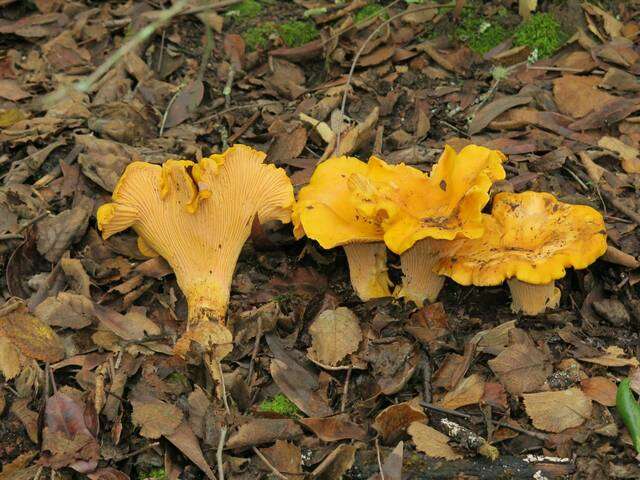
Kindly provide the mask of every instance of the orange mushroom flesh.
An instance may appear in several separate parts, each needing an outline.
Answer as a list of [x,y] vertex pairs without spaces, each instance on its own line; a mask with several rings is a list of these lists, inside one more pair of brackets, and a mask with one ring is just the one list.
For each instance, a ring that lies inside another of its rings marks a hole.
[[156,253],[166,259],[175,272],[177,281],[188,302],[189,313],[188,328],[210,320],[224,324],[229,299],[232,276],[242,247],[250,234],[253,220],[256,216],[260,222],[278,220],[285,223],[290,221],[291,208],[294,200],[292,185],[284,170],[263,163],[265,154],[243,145],[235,145],[222,154],[209,156],[197,163],[181,160],[169,160],[161,166],[135,161],[127,167],[112,195],[113,201],[100,207],[97,214],[98,226],[105,238],[132,227],[140,236],[138,244],[142,253],[152,255]]
[[383,239],[383,232],[378,221],[363,215],[360,209],[362,198],[354,194],[354,183],[364,180],[367,170],[367,165],[356,158],[343,156],[328,159],[318,165],[307,185],[300,190],[297,201],[293,209],[292,219],[294,226],[294,233],[297,238],[305,236],[317,241],[321,247],[328,249],[343,246],[347,258],[351,283],[357,295],[364,301],[390,295],[386,261],[386,249]]
[[607,246],[605,225],[602,215],[592,207],[562,203],[549,193],[525,192],[520,194],[500,193],[495,196],[491,215],[484,215],[483,220],[485,231],[483,236],[475,239],[463,238],[437,244],[440,258],[435,269],[437,273],[448,276],[458,283],[464,285],[489,286],[498,285],[507,280],[512,296],[512,311],[534,316],[558,305],[561,293],[555,286],[555,280],[565,276],[566,268],[584,269],[605,253]]
[[453,239],[457,237],[480,237],[483,231],[481,210],[489,202],[489,190],[493,182],[505,178],[505,173],[501,163],[506,159],[501,152],[470,144],[458,153],[448,145],[430,175],[403,164],[391,166],[375,156],[369,160],[367,173],[368,185],[376,193],[367,195],[362,193],[366,188],[360,188],[361,196],[371,198],[368,203],[362,202],[360,210],[369,218],[379,220],[384,233],[384,241],[389,249],[400,255],[404,278],[402,287],[394,294],[422,305],[425,300],[435,301],[444,283],[444,278],[433,271],[437,258],[433,245],[435,239]]

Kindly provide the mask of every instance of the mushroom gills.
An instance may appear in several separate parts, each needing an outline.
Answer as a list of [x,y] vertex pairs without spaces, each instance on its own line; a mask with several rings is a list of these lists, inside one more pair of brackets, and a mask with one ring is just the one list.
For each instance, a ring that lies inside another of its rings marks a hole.
[[512,298],[511,310],[515,313],[522,313],[526,315],[537,315],[543,312],[548,308],[556,308],[559,304],[561,294],[560,290],[556,287],[554,281],[544,284],[530,284],[513,278],[507,280]]
[[377,298],[390,296],[389,284],[391,283],[388,276],[386,262],[387,256],[386,247],[383,242],[373,242],[369,243],[356,243],[344,245],[344,248],[349,266],[350,278],[353,287],[357,295],[364,301]]
[[433,271],[438,259],[433,243],[432,239],[424,239],[417,242],[409,249],[400,255],[402,269],[404,278],[402,287],[397,290],[395,294],[396,297],[403,297],[414,302],[421,307],[426,299],[431,303],[435,302],[444,285],[445,277],[436,273]]

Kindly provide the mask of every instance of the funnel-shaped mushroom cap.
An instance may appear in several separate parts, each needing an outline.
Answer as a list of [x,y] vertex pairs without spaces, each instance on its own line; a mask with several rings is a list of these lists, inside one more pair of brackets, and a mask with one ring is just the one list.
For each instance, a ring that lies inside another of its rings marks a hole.
[[294,200],[292,185],[284,170],[263,163],[265,154],[243,145],[236,145],[224,153],[205,158],[196,164],[190,161],[170,160],[159,166],[142,162],[134,162],[128,166],[113,192],[113,202],[100,207],[97,215],[99,228],[105,238],[131,227],[140,235],[145,252],[155,252],[165,258],[174,270],[178,282],[188,301],[191,323],[205,317],[213,317],[223,321],[228,302],[231,280],[238,256],[250,232],[255,216],[261,223],[271,220],[290,221],[291,208]]
[[446,146],[442,155],[429,176],[407,165],[389,165],[374,156],[369,161],[368,179],[377,187],[377,199],[369,207],[368,213],[386,219],[382,222],[385,243],[394,252],[400,254],[410,248],[417,241],[425,238],[452,239],[460,236],[474,238],[483,234],[481,209],[489,202],[489,190],[493,182],[506,178],[502,163],[505,157],[501,152],[470,144],[457,154],[453,148]]
[[317,241],[323,248],[328,249],[353,243],[381,241],[383,237],[382,228],[372,220],[362,215],[359,209],[359,198],[352,193],[352,183],[354,179],[363,177],[368,171],[367,164],[355,158],[343,156],[331,158],[319,164],[313,174],[309,183],[299,191],[297,201],[293,209],[292,219],[294,226],[294,233],[298,239],[305,235]]
[[578,269],[586,268],[605,252],[607,248],[605,224],[602,215],[592,207],[560,203],[552,194],[533,192],[517,193],[500,193],[495,196],[491,215],[483,215],[485,234],[477,239],[461,238],[448,242],[438,242],[440,260],[435,269],[438,273],[449,276],[459,284],[483,286],[497,285],[510,278],[537,285],[547,284],[565,276],[565,268],[572,267]]

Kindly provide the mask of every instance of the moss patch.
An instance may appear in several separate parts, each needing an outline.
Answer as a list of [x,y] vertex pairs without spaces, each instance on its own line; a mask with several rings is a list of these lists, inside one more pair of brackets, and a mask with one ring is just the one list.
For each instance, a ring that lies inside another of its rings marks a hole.
[[544,58],[550,56],[562,46],[568,38],[568,34],[562,28],[560,24],[551,14],[545,13],[536,13],[528,21],[522,24],[516,29],[514,37],[514,45],[518,46],[525,45],[529,47],[533,52],[537,52],[537,58]]
[[259,411],[264,412],[271,412],[290,417],[298,417],[301,413],[297,406],[291,402],[284,394],[280,393],[270,399],[264,400],[259,407]]
[[357,11],[354,18],[355,22],[358,23],[363,21],[367,19],[373,18],[376,14],[381,12],[381,16],[384,20],[388,19],[388,15],[386,10],[383,11],[383,6],[376,3],[371,4],[367,5]]
[[295,47],[303,45],[314,40],[319,37],[319,32],[313,23],[301,21],[291,21],[281,25],[278,29],[280,35],[284,43],[289,47]]
[[258,48],[263,48],[267,46],[270,35],[271,35],[277,32],[275,24],[269,22],[269,23],[262,24],[248,29],[241,35],[249,49],[254,50]]
[[243,0],[242,2],[233,6],[225,14],[236,18],[239,20],[248,20],[254,18],[260,14],[262,10],[262,5],[258,1],[254,0]]
[[157,468],[141,472],[138,476],[139,480],[149,479],[162,480],[167,480],[167,476],[165,470],[162,468]]
[[485,18],[479,15],[476,8],[463,10],[461,21],[455,32],[456,39],[466,44],[473,50],[481,54],[488,52],[495,47],[509,36],[509,31],[503,26],[492,19]]

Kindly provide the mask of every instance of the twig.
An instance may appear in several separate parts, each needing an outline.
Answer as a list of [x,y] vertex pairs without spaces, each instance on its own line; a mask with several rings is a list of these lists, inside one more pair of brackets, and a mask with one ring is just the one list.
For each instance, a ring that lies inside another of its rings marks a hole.
[[221,428],[220,435],[216,456],[218,475],[220,480],[224,480],[223,456],[223,452],[226,438],[227,431],[227,427],[226,425]]
[[180,15],[183,15],[199,13],[210,10],[217,10],[225,8],[242,2],[244,0],[223,0],[216,3],[204,5],[193,7],[181,13]]
[[160,442],[153,442],[132,452],[122,455],[113,459],[113,461],[117,463],[119,462],[135,456],[148,450],[156,447],[160,445]]
[[223,401],[227,415],[231,416],[231,414],[227,399],[226,387],[224,379],[224,376],[221,365],[220,360],[216,358],[217,366],[219,372],[220,378],[220,382],[222,393]]
[[159,132],[159,137],[162,137],[167,119],[172,106],[181,92],[185,85],[183,82],[178,88],[176,92],[172,97],[168,103],[162,118],[160,127]]
[[277,470],[259,450],[257,447],[253,446],[252,448],[254,452],[271,471],[276,477],[282,480],[289,480],[288,477],[287,477]]
[[206,40],[205,46],[203,52],[201,63],[197,76],[197,78],[200,82],[204,78],[204,74],[210,59],[213,48],[214,41],[213,34],[212,30],[210,26],[206,24],[205,26]]
[[260,115],[260,111],[256,111],[251,117],[232,134],[228,139],[228,143],[231,144],[235,143],[253,124],[257,120]]
[[432,370],[430,358],[427,352],[425,350],[424,355],[424,359],[422,365],[423,389],[423,398],[426,403],[431,403],[432,399],[432,389],[431,384]]
[[[456,6],[455,2],[450,4],[428,5],[399,13],[382,22],[380,25],[373,30],[361,45],[353,59],[346,83],[344,89],[340,112],[339,120],[337,123],[341,126],[343,122],[348,92],[357,63],[367,44],[380,32],[382,28],[389,24],[393,21],[403,16],[411,13],[415,13],[428,10],[443,8],[452,8]],[[341,133],[341,129],[339,129],[337,134],[335,151],[339,151],[340,147]],[[387,9],[399,1],[395,0],[387,6]]]
[[375,439],[375,443],[377,458],[378,465],[380,473],[380,476],[381,480],[385,480],[385,477],[381,459],[379,444],[377,436]]
[[461,418],[470,419],[474,418],[472,415],[441,407],[432,404],[427,402],[420,402],[421,405],[426,408],[437,412],[453,416],[456,416]]
[[352,366],[349,366],[345,378],[342,397],[341,402],[341,412],[342,414],[345,410],[348,397],[348,392],[351,374],[352,372]]
[[230,65],[226,84],[223,90],[223,95],[225,99],[225,108],[229,108],[231,101],[231,95],[232,89],[235,73],[235,69],[231,63]]
[[117,50],[90,75],[86,78],[52,93],[43,99],[43,103],[46,105],[54,104],[67,96],[70,90],[75,90],[82,93],[87,93],[97,81],[130,52],[147,39],[159,28],[172,18],[178,14],[186,7],[190,0],[178,0],[169,8],[160,12],[157,19],[141,29]]
[[255,362],[258,352],[262,335],[262,317],[260,314],[258,317],[258,332],[257,332],[252,352],[247,378],[247,382],[251,385],[253,373]]
[[532,70],[558,71],[559,72],[568,72],[579,73],[584,71],[584,69],[580,69],[568,67],[564,67],[542,66],[537,66],[527,65],[527,69]]

